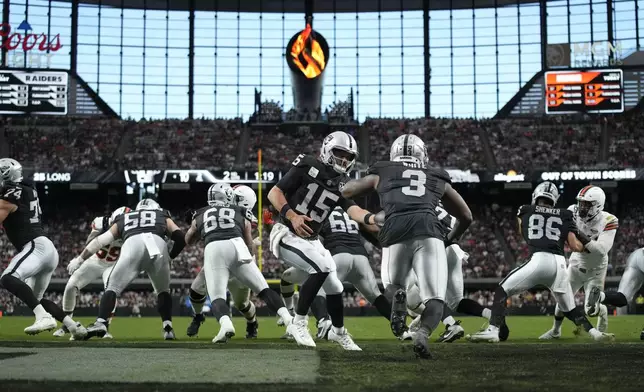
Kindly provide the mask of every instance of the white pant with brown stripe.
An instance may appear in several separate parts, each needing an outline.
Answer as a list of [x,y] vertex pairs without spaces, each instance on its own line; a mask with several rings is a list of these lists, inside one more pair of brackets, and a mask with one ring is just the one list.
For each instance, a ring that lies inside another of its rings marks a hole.
[[38,300],[42,299],[43,295],[49,284],[52,275],[58,264],[59,256],[54,244],[45,236],[40,236],[26,244],[11,260],[7,268],[3,271],[2,276],[9,274],[19,279],[29,285]]
[[446,296],[448,272],[447,260],[444,242],[436,238],[422,238],[398,243],[382,249],[381,279],[384,286],[393,285],[406,289],[408,282],[408,278],[411,272],[415,273],[422,303],[434,299],[445,301]]
[[625,296],[628,302],[632,301],[644,283],[644,248],[640,248],[629,255],[627,262],[627,266],[621,279],[618,290],[620,292]]

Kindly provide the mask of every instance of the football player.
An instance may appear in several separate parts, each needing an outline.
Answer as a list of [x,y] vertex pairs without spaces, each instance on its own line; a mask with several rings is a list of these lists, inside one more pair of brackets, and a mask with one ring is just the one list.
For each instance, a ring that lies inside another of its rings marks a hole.
[[443,200],[446,210],[457,218],[454,228],[448,235],[446,241],[456,242],[472,221],[472,214],[464,200],[452,187],[448,173],[441,169],[429,168],[426,147],[420,138],[412,134],[398,137],[391,146],[390,161],[378,162],[370,168],[364,178],[351,181],[343,187],[342,196],[351,197],[374,190],[378,192],[383,209],[378,218],[384,215],[385,219],[379,235],[380,242],[383,248],[381,273],[387,299],[392,298],[391,329],[400,338],[407,328],[405,320],[407,315],[406,282],[411,270],[416,274],[421,300],[426,305],[421,315],[421,325],[413,337],[413,350],[419,358],[431,358],[427,339],[436,328],[442,316],[447,286],[447,264],[443,232],[436,210],[439,200]]
[[[595,312],[600,304],[620,307],[627,306],[638,292],[644,283],[644,248],[640,248],[630,254],[627,261],[627,266],[621,279],[617,292],[611,291],[607,292],[603,292],[596,286],[591,289],[588,300],[591,312]],[[640,339],[644,341],[644,327],[640,335]]]
[[[445,305],[443,311],[442,322],[445,326],[445,330],[439,337],[437,341],[450,343],[464,336],[464,330],[460,324],[460,320],[455,320],[452,314],[453,310],[460,313],[486,318],[489,322],[491,315],[491,310],[482,306],[478,302],[463,297],[464,286],[463,281],[462,264],[467,262],[469,256],[458,244],[445,242],[448,271],[448,278]],[[421,300],[415,275],[411,274],[408,283],[408,293],[407,300],[409,313],[415,318],[410,325],[410,331],[414,332],[420,324],[420,315],[425,307]],[[446,212],[440,201],[436,210],[443,229],[445,239],[455,225],[457,219]],[[413,335],[406,334],[406,339],[411,339]],[[501,340],[505,337],[502,329]]]
[[[599,291],[603,291],[608,264],[608,253],[613,245],[618,226],[618,219],[613,214],[603,211],[606,197],[604,191],[597,186],[589,185],[580,190],[577,196],[577,205],[571,205],[568,209],[573,212],[575,223],[579,231],[591,239],[582,252],[573,252],[569,259],[568,274],[573,292],[577,292],[583,287],[586,294],[585,301],[585,313],[591,317],[598,316],[597,329],[602,332],[607,331],[608,319],[608,314],[606,306],[602,304],[591,311],[588,295],[595,286]],[[561,337],[561,328],[564,316],[558,305],[555,310],[553,327],[539,338],[542,339],[555,339]]]
[[[170,261],[176,257],[185,246],[184,234],[172,219],[168,211],[162,209],[157,202],[151,199],[142,199],[137,205],[135,211],[120,215],[106,232],[93,239],[86,247],[70,264],[81,264],[102,248],[108,246],[118,239],[123,241],[120,257],[113,267],[107,279],[105,291],[100,301],[98,319],[88,327],[87,339],[98,336],[102,337],[106,334],[109,316],[116,304],[117,298],[141,270],[146,272],[158,297],[158,310],[161,317],[165,340],[174,340],[175,336],[172,326],[172,299],[169,291],[170,281]],[[170,252],[165,239],[166,235],[174,242]]]
[[[81,265],[77,263],[74,265],[70,264],[67,269],[71,276],[65,287],[63,297],[63,310],[68,316],[72,317],[76,304],[76,298],[80,290],[86,286],[91,282],[102,277],[105,286],[111,269],[119,257],[122,244],[122,240],[115,240],[113,243],[101,249],[86,262]],[[96,217],[92,222],[91,227],[92,229],[86,241],[86,245],[90,243],[94,238],[107,230],[118,216],[132,211],[129,207],[119,207],[109,216]],[[64,326],[57,330],[52,334],[56,337],[61,337],[70,331]],[[104,338],[113,338],[109,331],[104,336]],[[108,320],[108,328],[111,321],[115,308]],[[73,335],[69,340],[74,340]]]
[[22,166],[16,160],[3,157],[0,161],[0,222],[9,240],[18,252],[14,255],[9,264],[0,277],[0,285],[24,302],[34,313],[36,320],[32,325],[24,329],[25,333],[32,335],[55,329],[57,325],[56,320],[61,321],[76,338],[83,338],[87,333],[86,329],[67,315],[52,301],[42,298],[59,260],[58,253],[53,243],[45,235],[41,220],[41,211],[37,191],[33,187],[23,183]]
[[505,312],[508,297],[540,285],[548,287],[552,292],[560,311],[577,325],[582,327],[596,340],[612,339],[614,335],[601,332],[593,327],[585,316],[581,306],[575,306],[574,293],[567,275],[564,246],[566,242],[573,251],[582,252],[591,240],[581,232],[576,235],[577,229],[572,211],[555,208],[560,193],[552,182],[543,182],[536,187],[532,195],[532,204],[521,206],[518,213],[518,228],[529,247],[532,254],[528,262],[516,268],[507,275],[495,290],[490,325],[484,330],[469,336],[472,342],[499,342],[499,330],[505,323]]
[[270,288],[255,262],[255,245],[253,241],[250,222],[247,216],[250,211],[234,204],[235,194],[232,188],[226,183],[218,183],[211,186],[208,191],[208,206],[197,211],[192,224],[185,237],[186,243],[191,244],[203,238],[205,244],[203,269],[205,276],[207,289],[212,302],[211,308],[221,328],[212,343],[225,343],[235,335],[235,329],[229,316],[230,310],[226,302],[226,293],[229,279],[231,275],[258,294],[268,307],[284,319],[287,326],[291,324],[292,319],[278,294]]
[[[323,224],[319,234],[325,247],[331,253],[336,265],[338,280],[350,282],[370,303],[374,305],[380,314],[388,320],[390,319],[391,305],[381,293],[378,287],[374,273],[369,262],[368,255],[361,239],[359,223],[351,219],[338,205],[329,215],[327,220]],[[283,273],[280,286],[282,295],[291,305],[288,310],[293,309],[292,300],[295,284],[301,285],[309,276],[305,271],[290,267]],[[326,308],[325,294],[322,290],[314,301],[311,309],[318,322],[317,338],[321,339],[326,337],[332,325],[327,315]],[[377,232],[377,226],[362,226],[366,229]],[[315,304],[319,301],[323,304]]]
[[[234,305],[244,316],[247,321],[246,334],[246,338],[251,339],[257,337],[258,329],[258,324],[255,305],[250,299],[250,289],[246,287],[236,278],[232,277],[228,283],[228,288],[231,293]],[[187,330],[187,335],[191,337],[197,335],[201,325],[205,320],[205,316],[202,312],[207,295],[206,281],[203,267],[192,283],[190,290],[190,299],[194,313],[193,319]],[[247,209],[246,219],[250,219],[251,224],[257,224],[258,220],[252,214],[252,210],[256,204],[257,198],[255,192],[249,187],[245,185],[238,185],[233,187],[234,197],[234,204]]]
[[291,168],[268,193],[268,198],[274,208],[280,212],[280,223],[276,223],[271,230],[270,237],[271,250],[276,257],[289,265],[307,272],[309,276],[301,288],[294,322],[287,328],[287,332],[295,337],[297,341],[306,346],[315,347],[315,343],[309,332],[306,315],[317,293],[323,288],[326,295],[328,312],[333,325],[327,339],[338,343],[346,350],[361,350],[354,342],[344,326],[342,291],[344,286],[338,278],[335,262],[329,251],[323,246],[317,237],[323,223],[335,206],[340,205],[354,221],[375,224],[375,216],[341,196],[340,188],[348,179],[347,173],[352,169],[357,157],[357,146],[353,137],[341,131],[330,133],[324,140],[318,158],[301,155],[294,160]]

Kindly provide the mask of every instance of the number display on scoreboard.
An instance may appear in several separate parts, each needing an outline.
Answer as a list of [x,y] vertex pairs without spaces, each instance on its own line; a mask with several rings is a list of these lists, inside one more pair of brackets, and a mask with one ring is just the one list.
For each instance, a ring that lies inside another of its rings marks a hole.
[[554,71],[545,73],[545,107],[548,114],[554,113],[559,114],[584,112],[589,113],[619,113],[624,111],[623,82],[623,72],[619,69],[609,70],[572,71]]
[[8,70],[0,70],[0,114],[34,114],[63,115],[67,114],[68,82],[68,74],[64,72]]

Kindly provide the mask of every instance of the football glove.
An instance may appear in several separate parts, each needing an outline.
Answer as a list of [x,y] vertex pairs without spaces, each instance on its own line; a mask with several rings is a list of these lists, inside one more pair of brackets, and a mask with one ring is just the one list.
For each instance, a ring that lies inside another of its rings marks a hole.
[[186,211],[184,215],[184,221],[189,225],[191,225],[194,218],[196,214],[196,211],[189,209],[191,210]]
[[74,272],[79,269],[83,262],[81,258],[77,256],[77,257],[70,261],[68,265],[67,270],[70,276],[73,275]]

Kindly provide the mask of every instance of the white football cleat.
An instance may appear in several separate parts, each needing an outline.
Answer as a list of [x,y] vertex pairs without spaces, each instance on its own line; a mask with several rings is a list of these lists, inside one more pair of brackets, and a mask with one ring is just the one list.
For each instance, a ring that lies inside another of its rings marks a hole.
[[561,336],[561,331],[556,332],[553,327],[553,329],[548,330],[548,331],[539,337],[539,340],[546,340],[559,339]]
[[74,341],[75,340],[84,340],[88,333],[87,329],[80,323],[76,323],[75,327],[71,329],[70,330],[71,335],[70,341],[72,337]]
[[606,332],[608,327],[608,315],[606,314],[602,314],[600,313],[598,317],[597,327],[596,327],[598,331],[602,332]]
[[286,333],[291,335],[298,345],[308,347],[317,347],[312,337],[308,328],[308,320],[304,320],[294,321],[287,327]]
[[46,316],[36,320],[31,326],[24,328],[24,332],[29,335],[35,335],[45,331],[49,331],[54,330],[57,326],[57,321],[49,314]]
[[328,318],[324,318],[319,321],[317,325],[317,329],[316,338],[319,339],[327,339],[330,330],[332,326],[332,321]]
[[485,329],[476,333],[467,336],[467,339],[472,342],[484,342],[497,343],[500,341],[499,336],[499,328],[491,325]]
[[113,335],[111,335],[108,331],[103,337],[103,339],[113,339]]
[[214,343],[225,343],[231,338],[235,335],[235,330],[232,322],[228,316],[222,316],[220,320],[219,319],[220,325],[220,329],[217,335],[212,341]]
[[589,292],[587,301],[588,305],[587,309],[587,315],[591,317],[595,317],[599,314],[600,310],[601,290],[595,286]]
[[351,336],[346,329],[347,328],[342,327],[342,333],[338,333],[334,332],[333,328],[329,331],[328,338],[329,341],[333,341],[339,343],[344,350],[353,351],[362,351],[362,349],[354,343]]
[[62,327],[53,332],[53,336],[56,337],[63,337],[65,336],[67,332],[64,327]]
[[282,318],[283,317],[278,317],[277,322],[277,326],[278,326],[282,327],[285,326],[285,322],[284,321]]
[[604,333],[603,331],[600,335],[596,335],[592,336],[595,341],[614,341],[615,339],[615,335],[611,333]]
[[412,340],[415,334],[415,332],[411,332],[408,330],[409,331],[405,331],[401,337],[399,337],[399,340],[403,341],[408,340]]

